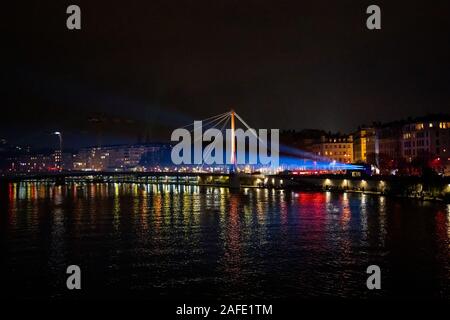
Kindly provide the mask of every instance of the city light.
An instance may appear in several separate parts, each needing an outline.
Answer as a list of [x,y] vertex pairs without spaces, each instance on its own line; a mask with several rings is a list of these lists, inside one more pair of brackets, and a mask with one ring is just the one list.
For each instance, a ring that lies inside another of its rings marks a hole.
[[[316,317],[323,310],[339,316],[330,302],[344,299],[369,301],[367,311],[378,309],[381,300],[415,301],[401,311],[415,308],[418,300],[450,300],[450,57],[450,45],[446,39],[450,31],[450,2],[396,1],[374,4],[288,0],[284,1],[141,1],[106,5],[98,1],[78,1],[71,5],[56,1],[18,1],[5,9],[3,106],[0,118],[0,202],[2,301],[19,301],[21,308],[39,312],[28,302],[35,301],[49,314],[46,303],[68,302],[68,312],[79,308],[77,301],[112,301],[111,306],[99,310],[104,318],[124,307],[130,316],[137,308],[128,308],[120,301],[136,299],[148,318],[208,319],[217,318],[253,319],[307,317],[310,304]],[[342,312],[365,318],[352,301]],[[308,301],[319,302],[321,309]]]

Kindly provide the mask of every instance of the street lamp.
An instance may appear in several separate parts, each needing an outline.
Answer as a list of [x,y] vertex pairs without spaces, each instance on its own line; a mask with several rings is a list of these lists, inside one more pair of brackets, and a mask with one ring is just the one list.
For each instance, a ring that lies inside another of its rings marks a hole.
[[53,134],[58,136],[59,138],[59,150],[60,154],[59,159],[59,167],[61,171],[62,169],[62,133],[58,131],[55,131]]

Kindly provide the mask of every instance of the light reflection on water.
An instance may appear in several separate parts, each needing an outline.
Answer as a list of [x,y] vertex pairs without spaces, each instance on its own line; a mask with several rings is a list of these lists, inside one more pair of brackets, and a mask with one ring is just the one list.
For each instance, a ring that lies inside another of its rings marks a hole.
[[[90,297],[141,297],[166,298],[170,297],[207,298],[295,298],[321,296],[358,297],[384,296],[391,297],[419,296],[450,297],[450,206],[438,203],[423,202],[349,193],[306,193],[283,190],[247,189],[235,194],[227,189],[192,186],[123,184],[74,184],[56,187],[40,183],[12,183],[2,190],[2,233],[5,239],[4,268],[11,282],[6,285],[16,296],[65,296],[65,268],[71,264],[79,264],[83,271],[83,295]],[[383,291],[372,292],[365,288],[366,267],[377,263],[383,271]]]

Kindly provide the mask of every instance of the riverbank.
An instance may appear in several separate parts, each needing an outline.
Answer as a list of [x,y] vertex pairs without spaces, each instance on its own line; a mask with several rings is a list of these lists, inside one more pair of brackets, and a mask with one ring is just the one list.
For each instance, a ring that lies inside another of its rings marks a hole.
[[27,175],[0,177],[0,184],[24,182],[46,182],[61,185],[68,183],[122,183],[180,185],[193,186],[218,187],[234,189],[245,188],[259,188],[292,189],[302,191],[317,191],[360,192],[368,194],[382,195],[431,201],[442,201],[450,204],[450,177],[440,177],[426,178],[410,176],[406,177],[390,176],[374,176],[354,177],[346,175],[332,175],[306,176],[287,174],[268,175],[256,174],[240,174],[232,176],[234,184],[230,183],[230,175],[218,173],[170,173],[134,172],[120,173],[98,172],[92,173],[62,172],[53,174],[37,175]]

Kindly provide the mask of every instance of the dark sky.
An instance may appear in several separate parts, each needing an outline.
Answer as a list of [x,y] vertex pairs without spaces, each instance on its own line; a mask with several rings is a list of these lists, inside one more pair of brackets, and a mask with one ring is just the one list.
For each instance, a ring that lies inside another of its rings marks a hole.
[[[334,131],[351,132],[360,124],[449,111],[450,85],[450,1],[308,1],[220,0],[132,1],[49,1],[22,1],[15,8],[3,7],[2,70],[3,83],[0,125],[0,137],[16,143],[29,143],[40,146],[55,144],[55,137],[49,134],[56,129],[64,132],[66,146],[73,147],[103,143],[135,142],[147,133],[152,140],[169,140],[172,128],[224,112],[232,106],[253,127],[289,129],[316,128]],[[367,5],[374,3],[380,5],[382,12],[382,31],[368,31],[365,26]],[[82,9],[82,31],[66,30],[66,6],[77,3]]]

